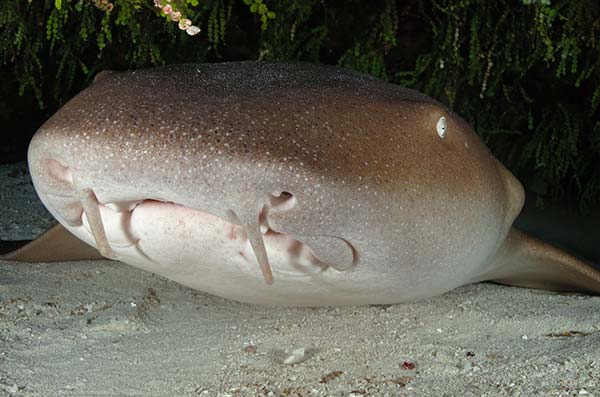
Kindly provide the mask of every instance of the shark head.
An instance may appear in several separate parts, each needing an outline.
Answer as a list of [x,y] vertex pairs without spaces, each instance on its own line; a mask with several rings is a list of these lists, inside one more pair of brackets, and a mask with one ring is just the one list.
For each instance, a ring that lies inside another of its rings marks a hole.
[[179,65],[136,71],[104,73],[46,122],[31,141],[28,159],[34,185],[43,202],[64,227],[107,257],[120,260],[166,276],[184,284],[219,295],[259,303],[304,305],[396,302],[437,295],[487,274],[524,203],[523,186],[492,154],[469,125],[444,105],[418,92],[338,68],[303,64],[247,62],[204,65]]

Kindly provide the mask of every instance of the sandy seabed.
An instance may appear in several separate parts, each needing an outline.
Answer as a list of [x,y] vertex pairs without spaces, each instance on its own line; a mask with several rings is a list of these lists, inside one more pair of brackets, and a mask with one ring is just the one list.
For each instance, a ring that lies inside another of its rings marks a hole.
[[[103,261],[44,264],[29,264],[0,261],[0,395],[21,396],[482,396],[600,396],[600,297],[481,284],[463,287],[437,298],[409,304],[334,308],[272,308],[238,303],[195,291],[123,263]],[[52,223],[29,188],[22,167],[15,169],[0,168],[5,186],[0,191],[0,232],[18,238],[38,233]]]
[[[600,395],[600,297],[570,295],[487,284],[469,285],[437,298],[410,304],[333,308],[272,308],[238,303],[201,293],[119,262],[99,261],[46,264],[0,263],[0,389],[7,394],[41,396],[59,395],[146,396],[238,396],[360,396],[364,395],[415,396],[579,396]],[[297,352],[297,364],[284,364],[294,351],[303,348],[305,353]]]

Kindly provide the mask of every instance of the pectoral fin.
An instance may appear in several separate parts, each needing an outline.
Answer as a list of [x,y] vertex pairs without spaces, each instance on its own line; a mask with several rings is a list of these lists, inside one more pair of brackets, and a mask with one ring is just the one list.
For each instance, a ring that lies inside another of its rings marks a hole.
[[27,262],[49,262],[68,261],[89,260],[104,259],[97,249],[85,243],[73,235],[60,224],[57,224],[37,238],[27,243],[21,247],[13,251],[6,254],[0,255],[0,260]]
[[489,272],[482,278],[497,283],[525,287],[559,291],[582,292],[594,294],[600,294],[600,272],[591,265],[559,249],[521,232],[513,228],[509,233],[503,246],[498,253]]

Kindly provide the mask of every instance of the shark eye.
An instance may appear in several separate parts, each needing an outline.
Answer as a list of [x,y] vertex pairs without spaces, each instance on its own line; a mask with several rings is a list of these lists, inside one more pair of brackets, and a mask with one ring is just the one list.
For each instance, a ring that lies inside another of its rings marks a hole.
[[436,126],[437,132],[440,138],[445,138],[447,130],[447,123],[445,117],[440,117],[440,118],[438,121]]

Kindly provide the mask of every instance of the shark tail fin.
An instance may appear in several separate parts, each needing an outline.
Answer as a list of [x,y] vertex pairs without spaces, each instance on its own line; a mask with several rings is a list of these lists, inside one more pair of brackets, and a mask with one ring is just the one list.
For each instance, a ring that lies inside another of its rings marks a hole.
[[47,262],[70,261],[87,260],[104,259],[97,249],[85,243],[72,234],[59,223],[37,238],[29,242],[15,250],[4,254],[0,254],[0,260],[24,262]]
[[600,295],[600,272],[591,265],[553,246],[512,228],[508,235],[504,244],[497,255],[492,265],[492,269],[485,275],[484,279],[501,284],[558,291],[582,292]]

